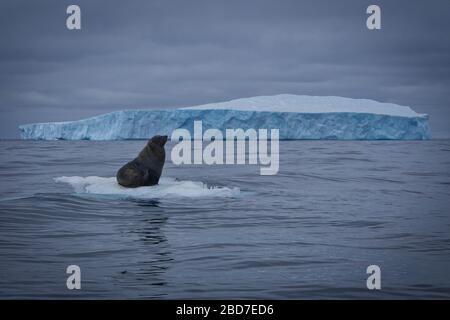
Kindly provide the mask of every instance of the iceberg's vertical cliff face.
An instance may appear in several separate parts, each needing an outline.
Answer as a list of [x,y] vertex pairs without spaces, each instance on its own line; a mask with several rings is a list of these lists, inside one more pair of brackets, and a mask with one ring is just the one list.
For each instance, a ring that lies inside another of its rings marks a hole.
[[[383,104],[368,100],[360,100],[332,97],[316,97],[315,105],[308,108],[306,103],[312,103],[310,97],[283,95],[272,97],[261,97],[232,101],[220,104],[215,109],[213,104],[182,109],[160,110],[129,110],[114,112],[78,121],[20,125],[20,130],[22,139],[51,140],[61,139],[70,140],[105,140],[146,139],[157,134],[171,135],[172,131],[178,128],[184,128],[192,132],[194,121],[202,120],[204,130],[211,128],[223,130],[230,128],[279,129],[281,139],[347,139],[364,140],[393,139],[412,140],[431,138],[428,120],[428,116],[415,113],[410,108],[391,104]],[[296,100],[299,107],[297,113],[295,106]],[[358,104],[362,104],[364,108],[358,108]],[[279,104],[275,103],[278,96]],[[367,112],[370,108],[374,112]]]

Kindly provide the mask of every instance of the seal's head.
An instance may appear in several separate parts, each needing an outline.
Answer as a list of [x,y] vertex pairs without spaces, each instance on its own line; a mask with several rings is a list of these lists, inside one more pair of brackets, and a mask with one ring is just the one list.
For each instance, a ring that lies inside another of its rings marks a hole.
[[164,146],[166,143],[168,138],[166,135],[162,136],[160,135],[156,135],[151,138],[148,142],[146,146],[141,153],[139,157],[144,161],[148,161],[148,159],[159,159],[164,162],[165,157],[165,153]]
[[166,135],[162,136],[160,135],[156,135],[149,140],[148,144],[155,144],[161,147],[165,147],[164,146],[168,139],[168,136]]

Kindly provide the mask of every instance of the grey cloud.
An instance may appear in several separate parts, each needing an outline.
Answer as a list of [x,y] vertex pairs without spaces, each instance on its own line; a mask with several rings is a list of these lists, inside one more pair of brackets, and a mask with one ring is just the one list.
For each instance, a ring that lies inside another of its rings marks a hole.
[[[447,92],[450,85],[450,45],[447,39],[450,29],[450,2],[446,0],[429,2],[421,1],[382,1],[348,0],[344,1],[256,0],[230,0],[98,1],[80,0],[76,1],[42,0],[38,2],[7,0],[0,3],[0,100],[1,120],[0,137],[18,137],[17,126],[22,123],[79,119],[101,113],[127,108],[162,108],[184,106],[243,97],[284,93],[346,96],[372,99],[409,105],[419,112],[430,114],[434,136],[450,136],[450,99]],[[383,30],[369,32],[365,26],[365,10],[372,2],[381,5]],[[68,31],[65,27],[65,8],[74,2],[82,8],[82,31]]]

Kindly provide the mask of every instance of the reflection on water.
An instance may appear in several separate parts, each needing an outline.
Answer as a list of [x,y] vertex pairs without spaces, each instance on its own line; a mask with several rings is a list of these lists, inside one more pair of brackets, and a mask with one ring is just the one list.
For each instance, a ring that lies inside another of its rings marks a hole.
[[136,218],[133,223],[126,226],[120,231],[132,237],[136,236],[138,241],[142,244],[139,256],[136,256],[133,264],[121,271],[121,275],[116,281],[125,283],[127,286],[146,287],[148,291],[152,286],[164,286],[166,283],[164,275],[172,260],[167,240],[162,229],[166,223],[168,219],[167,215],[163,209],[158,208],[159,201],[135,201],[136,204],[144,209]]

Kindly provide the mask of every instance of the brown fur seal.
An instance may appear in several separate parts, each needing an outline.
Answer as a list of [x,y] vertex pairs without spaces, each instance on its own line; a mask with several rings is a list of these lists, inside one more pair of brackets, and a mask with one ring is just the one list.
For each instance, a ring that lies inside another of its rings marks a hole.
[[144,149],[139,153],[138,157],[124,165],[123,167],[119,169],[116,176],[118,183],[122,186],[132,188],[143,186],[150,186],[158,184],[161,175],[165,160],[165,151],[164,146],[167,141],[167,136],[153,136],[148,142]]

